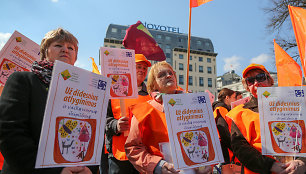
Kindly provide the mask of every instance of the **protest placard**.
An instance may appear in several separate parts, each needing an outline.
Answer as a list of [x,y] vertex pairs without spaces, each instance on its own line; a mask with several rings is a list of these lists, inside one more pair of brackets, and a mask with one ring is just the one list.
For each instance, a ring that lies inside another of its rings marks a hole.
[[30,71],[32,63],[35,61],[40,60],[40,46],[28,38],[17,31],[15,31],[7,42],[1,50],[0,53],[0,84],[4,85],[8,78],[13,72],[18,71]]
[[305,130],[305,126],[306,114],[305,116],[306,106],[305,93],[306,87],[300,87],[267,87],[258,89],[258,97],[260,120],[262,151],[262,155],[289,156],[306,156],[306,151]]
[[134,50],[114,48],[104,47],[100,47],[101,69],[101,74],[107,77],[111,78],[112,82],[111,81],[110,97],[113,99],[133,98],[137,98],[138,94],[136,74],[135,52]]
[[60,61],[56,61],[54,67],[47,102],[43,123],[35,168],[41,168],[67,166],[96,165],[100,164],[101,155],[103,144],[106,119],[106,114],[109,97],[110,79],[105,77],[71,65],[65,63]]
[[163,97],[163,101],[167,124],[170,146],[174,167],[179,170],[220,163],[224,161],[220,144],[209,96],[207,93],[189,93],[187,94],[182,94],[166,95]]
[[243,98],[239,100],[232,102],[231,103],[231,109],[235,108],[237,106],[245,103],[249,101],[250,99],[250,97],[247,97]]

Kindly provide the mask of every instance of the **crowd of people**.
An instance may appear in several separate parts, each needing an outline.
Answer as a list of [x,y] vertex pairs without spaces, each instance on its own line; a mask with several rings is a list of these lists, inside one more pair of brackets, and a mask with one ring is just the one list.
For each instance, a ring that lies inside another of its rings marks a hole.
[[[41,60],[33,64],[30,72],[14,72],[8,79],[4,87],[0,87],[0,150],[4,158],[1,174],[43,173],[80,174],[100,173],[105,174],[135,174],[139,173],[170,174],[180,173],[170,161],[166,161],[159,147],[160,143],[169,142],[166,120],[163,105],[163,96],[169,94],[179,94],[184,92],[177,84],[176,74],[171,65],[164,61],[152,65],[143,54],[135,54],[138,94],[138,99],[124,99],[125,106],[120,105],[120,99],[110,99],[107,110],[105,133],[105,142],[100,166],[87,166],[34,169],[43,120],[54,61],[58,60],[73,65],[77,59],[78,49],[78,41],[71,33],[64,29],[58,28],[47,33],[41,42]],[[275,173],[284,174],[288,173],[301,174],[306,173],[306,158],[298,158],[285,163],[280,162],[271,156],[261,155],[261,143],[257,95],[257,87],[271,87],[274,83],[273,79],[263,65],[251,64],[244,69],[242,83],[244,87],[251,95],[249,101],[232,109],[231,103],[242,98],[241,92],[224,88],[219,92],[217,101],[212,104],[213,110],[225,162],[220,165],[234,164],[241,167],[241,173]],[[192,172],[198,174],[208,174],[213,172],[213,166],[208,166],[193,169]],[[144,83],[149,67],[151,67],[146,84]]]

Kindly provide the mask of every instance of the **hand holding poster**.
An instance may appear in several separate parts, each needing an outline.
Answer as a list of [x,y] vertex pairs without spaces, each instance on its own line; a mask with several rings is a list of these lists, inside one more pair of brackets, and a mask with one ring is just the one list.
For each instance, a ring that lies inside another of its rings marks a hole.
[[205,165],[209,165],[223,162],[224,161],[218,136],[217,130],[209,97],[207,93],[190,93],[186,94],[165,95],[163,98],[168,131],[173,163],[176,169],[184,169],[193,168]]
[[8,78],[13,72],[18,71],[29,71],[33,62],[40,59],[40,46],[31,40],[20,33],[16,31],[12,34],[12,35],[8,41],[4,46],[0,52],[0,84],[4,85]]
[[92,165],[99,165],[100,161],[104,137],[104,131],[106,120],[106,112],[109,98],[110,80],[105,77],[73,66],[60,61],[56,61],[54,67],[50,86],[41,135],[35,168],[69,166]]
[[259,106],[260,120],[262,148],[262,154],[266,155],[287,156],[306,156],[305,125],[306,118],[305,114],[306,106],[305,93],[306,87],[267,87],[265,88],[258,88],[258,100]]

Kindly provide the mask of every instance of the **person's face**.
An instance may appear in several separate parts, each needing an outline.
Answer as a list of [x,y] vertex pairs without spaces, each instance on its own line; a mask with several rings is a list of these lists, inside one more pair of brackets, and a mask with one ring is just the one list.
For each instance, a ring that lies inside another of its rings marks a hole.
[[136,65],[137,82],[137,86],[140,86],[141,84],[145,79],[147,75],[148,66],[147,65],[145,62],[137,62]]
[[56,41],[51,43],[47,50],[46,58],[48,61],[55,62],[55,60],[63,61],[64,62],[69,64],[74,65],[74,64],[76,60],[76,49],[72,43],[66,42],[58,42]]
[[230,106],[232,102],[236,101],[236,94],[234,93],[230,96],[226,96],[225,101],[225,103],[229,106]]
[[158,68],[158,72],[155,81],[156,79],[155,89],[162,93],[172,94],[176,92],[175,91],[177,87],[177,81],[175,75],[175,73],[168,67],[166,66],[162,66]]
[[260,87],[268,87],[272,86],[271,82],[269,81],[267,76],[264,72],[260,71],[250,71],[246,76],[246,83],[248,87],[248,91],[250,91],[252,95],[256,98],[257,98],[257,88]]

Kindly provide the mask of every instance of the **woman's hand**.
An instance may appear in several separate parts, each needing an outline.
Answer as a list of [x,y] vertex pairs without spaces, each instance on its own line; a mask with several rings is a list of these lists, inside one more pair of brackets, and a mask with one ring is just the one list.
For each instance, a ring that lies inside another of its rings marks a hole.
[[292,160],[294,161],[287,162],[285,165],[285,170],[280,174],[304,174],[306,171],[306,166],[304,162],[300,160]]
[[282,163],[278,162],[274,162],[270,170],[272,172],[279,174],[281,173],[286,174],[282,172],[284,172],[285,165]]
[[92,173],[88,167],[82,166],[80,167],[68,167],[64,168],[61,172],[61,174],[92,174]]
[[129,118],[127,117],[122,117],[118,120],[117,125],[117,131],[121,133],[125,131],[128,131],[130,126],[129,125]]
[[180,172],[176,170],[175,171],[173,164],[167,162],[166,161],[162,167],[162,174],[177,174]]
[[199,167],[194,169],[196,173],[197,174],[211,174],[212,172],[212,167],[210,166],[202,166],[204,167]]

